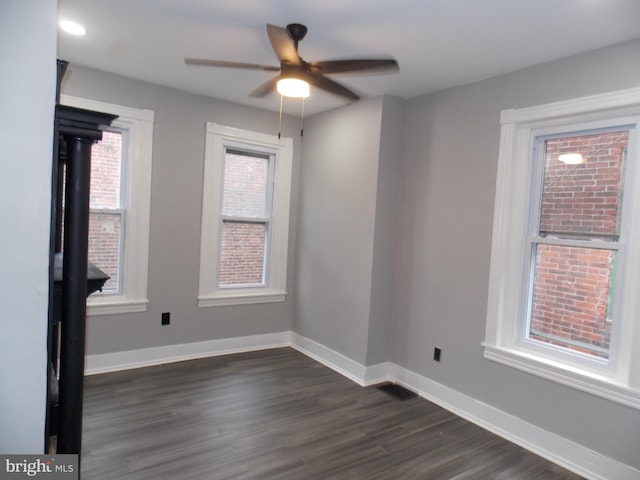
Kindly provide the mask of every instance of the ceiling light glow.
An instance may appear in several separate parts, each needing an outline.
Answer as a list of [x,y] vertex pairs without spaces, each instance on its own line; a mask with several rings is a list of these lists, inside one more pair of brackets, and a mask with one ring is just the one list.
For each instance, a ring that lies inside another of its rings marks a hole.
[[576,165],[585,163],[586,161],[583,156],[579,153],[569,153],[567,154],[562,154],[558,156],[559,161],[565,164],[570,165]]
[[310,89],[309,85],[306,81],[295,78],[286,78],[280,79],[277,83],[277,89],[280,94],[289,97],[301,98],[305,98],[309,97],[310,93]]
[[61,20],[59,24],[62,30],[72,35],[81,36],[86,34],[86,30],[83,26],[76,22],[68,20]]

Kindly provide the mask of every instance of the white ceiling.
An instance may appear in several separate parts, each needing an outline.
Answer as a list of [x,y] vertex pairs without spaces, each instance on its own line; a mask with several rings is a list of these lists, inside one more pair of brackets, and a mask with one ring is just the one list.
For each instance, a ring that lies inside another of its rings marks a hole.
[[[58,57],[70,62],[190,92],[266,109],[278,110],[279,98],[275,93],[262,99],[249,98],[247,94],[275,74],[269,72],[186,66],[183,60],[185,56],[263,64],[279,65],[270,46],[265,27],[268,22],[283,27],[289,23],[304,23],[310,30],[298,49],[306,61],[393,55],[400,63],[400,73],[377,76],[332,76],[364,97],[388,93],[406,99],[640,37],[640,0],[235,0],[59,0],[59,19],[74,19],[87,28],[86,37],[76,37],[60,32],[58,40]],[[345,100],[313,89],[305,104],[305,116],[346,104]],[[300,114],[300,100],[285,100],[285,112]]]

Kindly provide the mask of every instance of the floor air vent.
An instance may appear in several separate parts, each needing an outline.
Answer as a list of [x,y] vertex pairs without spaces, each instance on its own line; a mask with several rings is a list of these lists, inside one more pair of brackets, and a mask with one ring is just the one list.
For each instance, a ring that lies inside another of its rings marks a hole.
[[376,388],[382,391],[393,398],[400,401],[405,401],[413,398],[417,398],[419,396],[417,394],[399,385],[390,383],[384,383],[386,384],[377,385]]

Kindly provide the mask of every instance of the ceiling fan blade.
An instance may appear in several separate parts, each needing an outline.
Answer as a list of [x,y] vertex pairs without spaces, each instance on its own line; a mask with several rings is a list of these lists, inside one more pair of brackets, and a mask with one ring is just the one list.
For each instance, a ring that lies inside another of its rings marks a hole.
[[356,73],[371,73],[394,72],[399,71],[399,66],[396,60],[392,59],[355,59],[351,60],[337,60],[314,62],[310,62],[311,68],[320,68],[323,74]]
[[281,62],[287,62],[294,65],[301,64],[301,61],[294,42],[286,29],[275,25],[267,24],[267,31],[270,42],[274,51]]
[[275,66],[265,65],[246,63],[226,61],[195,58],[185,58],[184,60],[187,65],[195,65],[204,66],[221,67],[241,69],[259,70],[268,71],[280,71],[280,67]]
[[259,86],[249,94],[249,97],[263,97],[270,93],[271,93],[277,90],[277,83],[281,76],[276,76]]
[[305,78],[310,84],[316,87],[331,93],[354,100],[359,100],[360,97],[352,91],[344,86],[324,76],[306,75]]

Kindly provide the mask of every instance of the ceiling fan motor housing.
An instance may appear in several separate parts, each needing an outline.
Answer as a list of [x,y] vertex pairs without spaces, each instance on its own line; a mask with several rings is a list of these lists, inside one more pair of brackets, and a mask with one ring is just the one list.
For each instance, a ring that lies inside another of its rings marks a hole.
[[307,27],[305,25],[297,23],[291,23],[293,24],[288,24],[286,28],[289,34],[294,41],[295,46],[297,49],[298,42],[302,40],[306,35],[307,31]]

